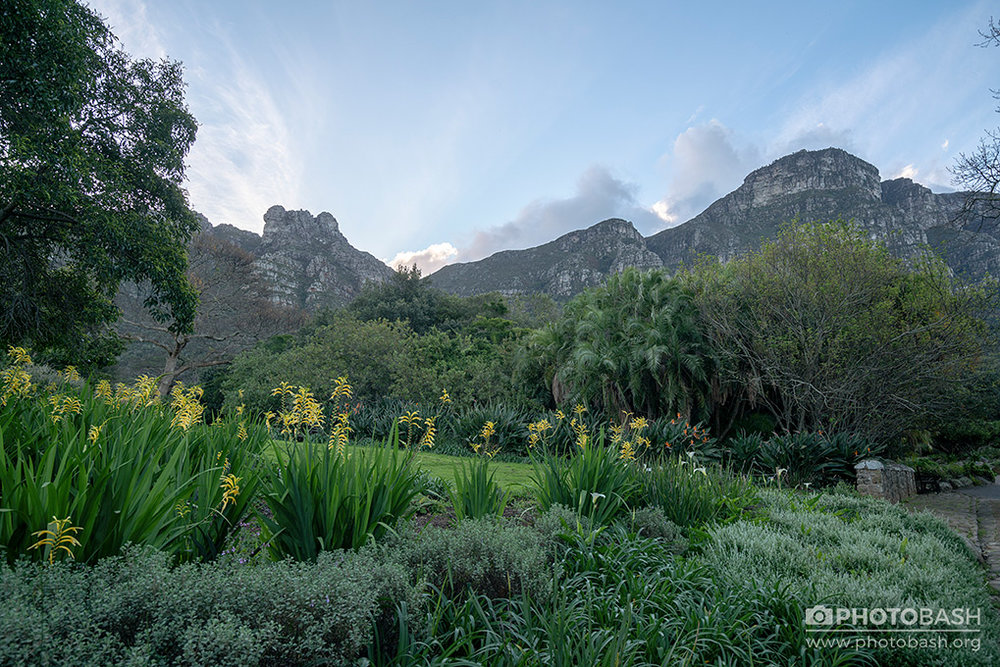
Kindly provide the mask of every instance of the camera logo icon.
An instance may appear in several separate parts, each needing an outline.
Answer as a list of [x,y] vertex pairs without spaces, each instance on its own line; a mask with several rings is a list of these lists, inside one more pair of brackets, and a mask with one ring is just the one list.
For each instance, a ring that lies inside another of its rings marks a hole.
[[817,605],[805,609],[805,625],[828,626],[833,625],[834,621],[834,613],[832,608],[826,605]]

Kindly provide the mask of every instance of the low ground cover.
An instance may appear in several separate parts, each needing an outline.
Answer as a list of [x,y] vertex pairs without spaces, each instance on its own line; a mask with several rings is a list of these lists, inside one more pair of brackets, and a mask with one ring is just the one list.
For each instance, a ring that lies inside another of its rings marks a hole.
[[[306,387],[279,386],[285,409],[260,423],[239,411],[204,424],[196,389],[180,387],[166,402],[155,397],[152,382],[90,388],[67,372],[46,389],[36,387],[17,359],[4,371],[0,419],[0,541],[7,557],[0,567],[0,664],[304,665],[309,664],[539,664],[838,664],[987,665],[999,662],[998,619],[974,556],[939,521],[844,491],[814,491],[804,479],[840,479],[839,469],[807,457],[811,448],[845,457],[850,444],[805,437],[763,447],[742,446],[757,468],[742,474],[725,446],[678,418],[655,425],[635,417],[598,429],[582,407],[526,429],[532,446],[528,463],[495,460],[496,431],[486,422],[468,444],[475,456],[453,457],[426,451],[435,422],[402,436],[415,419],[398,419],[384,443],[351,444],[349,419],[337,412],[328,420]],[[886,628],[866,618],[816,619],[816,613],[837,608],[975,610],[976,618],[924,631],[926,640],[977,640],[938,651],[908,644],[910,626]],[[673,447],[656,447],[661,426]],[[560,430],[566,439],[556,447],[550,439]],[[418,512],[444,521],[413,520]]]

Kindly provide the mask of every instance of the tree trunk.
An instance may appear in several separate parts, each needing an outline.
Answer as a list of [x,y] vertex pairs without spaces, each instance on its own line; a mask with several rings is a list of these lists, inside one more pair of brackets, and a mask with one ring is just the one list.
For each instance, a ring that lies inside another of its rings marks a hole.
[[166,397],[170,392],[173,386],[178,373],[177,367],[180,356],[189,339],[187,336],[175,336],[174,345],[168,353],[165,361],[164,370],[160,377],[158,385],[158,392],[161,397]]

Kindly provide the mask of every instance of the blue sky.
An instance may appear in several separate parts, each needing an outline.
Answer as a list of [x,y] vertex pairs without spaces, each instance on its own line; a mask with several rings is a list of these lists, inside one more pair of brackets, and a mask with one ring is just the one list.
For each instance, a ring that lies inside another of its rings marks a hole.
[[263,212],[273,204],[333,213],[350,243],[383,259],[417,261],[427,273],[446,261],[478,259],[500,249],[529,247],[613,216],[629,218],[644,235],[685,221],[740,184],[746,173],[798,148],[842,147],[877,166],[883,178],[907,175],[939,192],[949,188],[955,156],[974,150],[984,131],[1000,124],[989,88],[1000,88],[1000,49],[975,46],[992,12],[986,2],[697,2],[298,2],[199,0],[93,0],[89,4],[105,18],[133,56],[173,58],[184,63],[188,104],[201,125],[187,170],[191,205],[213,221],[260,232]]

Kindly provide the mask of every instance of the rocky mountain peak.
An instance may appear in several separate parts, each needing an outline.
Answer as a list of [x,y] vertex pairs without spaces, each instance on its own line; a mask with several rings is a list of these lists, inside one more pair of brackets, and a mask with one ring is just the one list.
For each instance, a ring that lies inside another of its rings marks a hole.
[[308,210],[287,210],[279,205],[274,205],[264,214],[263,245],[268,246],[279,243],[283,245],[290,243],[301,244],[305,243],[312,244],[318,243],[325,244],[333,242],[347,243],[346,239],[340,231],[337,220],[329,212],[322,212],[314,217]]
[[747,198],[750,206],[757,208],[768,205],[774,201],[808,191],[852,190],[862,198],[876,201],[882,198],[882,190],[878,171],[873,165],[836,147],[815,151],[800,151],[781,158],[749,174],[740,189]]
[[583,229],[570,232],[548,243],[527,250],[503,251],[476,262],[450,264],[431,275],[433,285],[453,293],[467,295],[492,291],[508,294],[543,292],[561,300],[568,299],[584,289],[598,285],[610,274],[621,271],[626,267],[653,268],[662,265],[660,258],[647,249],[644,239],[631,222],[613,217]]

